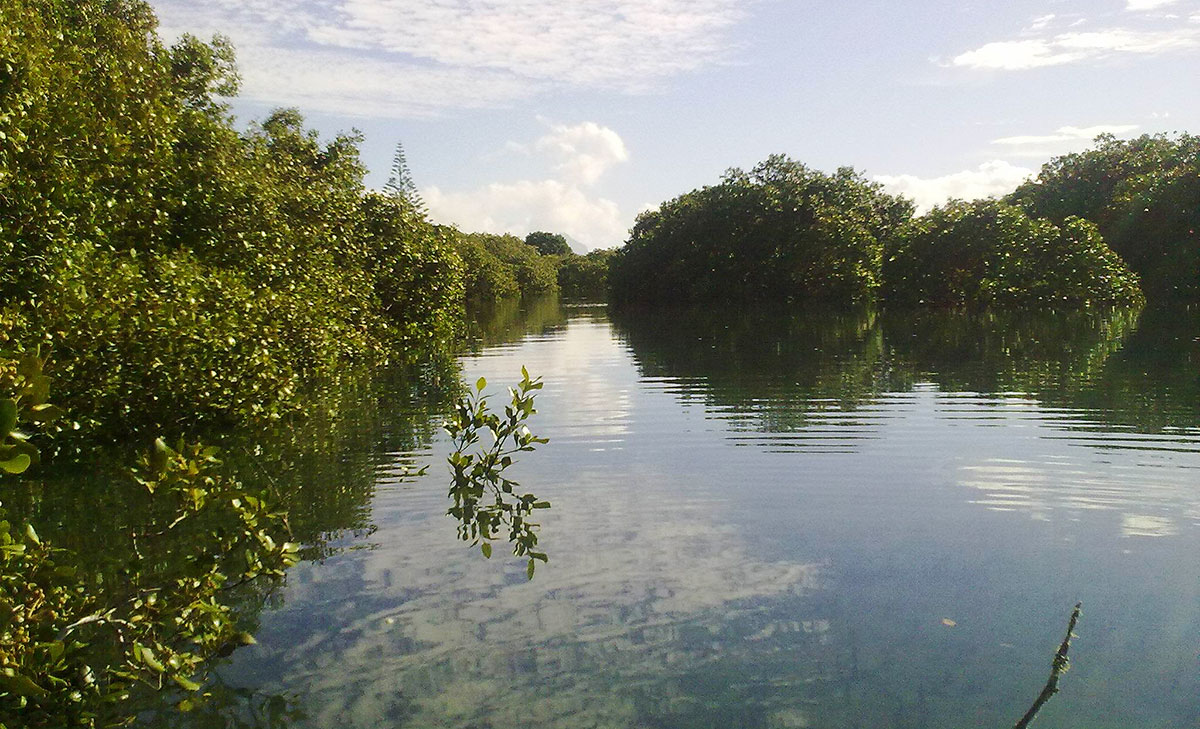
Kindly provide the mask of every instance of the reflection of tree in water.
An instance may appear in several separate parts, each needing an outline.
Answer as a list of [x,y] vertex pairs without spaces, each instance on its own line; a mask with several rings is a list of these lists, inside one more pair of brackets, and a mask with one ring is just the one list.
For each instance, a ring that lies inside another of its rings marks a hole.
[[950,311],[888,312],[884,317],[883,324],[896,378],[891,384],[898,389],[907,389],[916,381],[935,382],[943,392],[1060,394],[1068,397],[1096,379],[1137,323],[1137,312],[1119,310],[1106,312],[994,312],[974,313]]
[[833,424],[854,427],[862,424],[858,418],[839,419],[822,416],[852,411],[869,401],[883,389],[888,367],[877,314],[867,310],[844,312],[821,310],[734,312],[719,309],[612,312],[617,333],[631,348],[643,378],[669,378],[671,390],[684,402],[701,402],[717,417],[729,420],[734,430],[773,433],[796,431],[815,425]]
[[975,314],[948,312],[889,313],[882,320],[895,373],[910,378],[893,383],[898,389],[917,381],[933,381],[945,392],[1021,393],[1033,396],[1044,405],[1079,410],[1101,425],[1127,428],[1136,432],[1155,433],[1171,428],[1196,428],[1200,423],[1200,319],[1195,311],[1180,309],[1139,311],[1121,310],[1103,312]]
[[681,402],[702,402],[713,417],[727,419],[738,429],[780,434],[813,428],[833,436],[835,426],[872,430],[872,405],[885,393],[908,392],[916,383],[934,383],[943,392],[1028,395],[1049,406],[1078,409],[1103,424],[1153,432],[1172,427],[1195,428],[1200,422],[1200,327],[1193,313],[1146,312],[1139,321],[1138,311],[985,313],[943,311],[834,313],[817,311],[734,313],[722,311],[679,310],[667,312],[613,312],[617,331],[632,349],[644,377],[665,379]]
[[468,317],[467,339],[475,349],[518,341],[528,335],[538,336],[565,326],[567,321],[567,314],[556,294],[534,297],[510,298],[479,308]]
[[[372,373],[345,378],[344,387],[312,397],[305,416],[255,430],[203,436],[207,442],[220,446],[223,466],[252,491],[264,490],[272,501],[287,507],[294,538],[303,544],[310,559],[334,550],[342,537],[362,536],[370,532],[369,508],[380,469],[412,463],[412,454],[428,448],[446,409],[460,387],[457,364],[448,356],[444,361],[427,363],[421,369]],[[30,492],[21,505],[55,543],[97,560],[94,570],[119,569],[128,559],[112,549],[128,540],[118,537],[144,522],[155,501],[128,474],[125,463],[132,460],[126,453],[114,454],[107,466],[83,472],[63,467],[42,482],[29,481]],[[169,559],[170,545],[163,543],[164,559]]]
[[[252,492],[267,491],[271,502],[289,510],[293,539],[303,544],[302,555],[308,559],[325,559],[374,531],[369,507],[381,472],[394,472],[427,450],[447,406],[460,387],[457,363],[450,358],[425,364],[419,371],[368,373],[343,379],[344,388],[313,395],[305,417],[256,430],[230,434],[208,433],[204,440],[222,447],[223,466]],[[107,466],[83,471],[61,466],[41,481],[24,482],[21,497],[5,501],[38,523],[41,535],[79,555],[81,566],[117,596],[129,580],[129,564],[143,564],[142,584],[155,584],[156,573],[173,574],[172,565],[191,554],[193,542],[207,543],[187,520],[161,535],[139,534],[155,513],[164,507],[134,481],[124,465],[133,459],[125,453],[113,453]],[[276,582],[258,579],[222,596],[234,608],[240,628],[254,633],[262,610],[279,606]],[[176,703],[183,695],[136,692],[129,705],[155,707]],[[276,701],[256,714],[247,706],[245,716],[268,716],[278,708]],[[198,720],[214,711],[209,708],[192,714],[202,726],[215,725]]]

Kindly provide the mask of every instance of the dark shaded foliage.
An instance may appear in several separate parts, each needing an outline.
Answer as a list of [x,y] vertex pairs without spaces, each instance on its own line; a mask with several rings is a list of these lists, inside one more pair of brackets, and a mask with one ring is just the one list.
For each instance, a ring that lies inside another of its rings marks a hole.
[[731,169],[719,184],[692,191],[639,216],[625,247],[616,255],[609,277],[616,302],[787,301],[815,301],[846,304],[873,300],[880,285],[884,241],[913,213],[910,202],[884,193],[881,187],[846,167],[829,176],[779,154],[747,171]]
[[1057,157],[1043,166],[1037,178],[1020,186],[1009,198],[1032,214],[1059,222],[1072,215],[1088,219],[1098,226],[1106,242],[1140,277],[1148,300],[1200,302],[1200,137],[1186,134],[1174,135],[1146,135],[1130,140],[1119,140],[1109,134],[1097,137],[1095,146],[1087,151]]
[[536,231],[528,234],[525,239],[525,243],[533,247],[542,255],[567,256],[573,253],[564,235],[540,231]]
[[617,251],[609,249],[589,251],[586,255],[570,255],[562,260],[558,273],[558,283],[563,298],[571,300],[603,301],[607,298],[609,270]]
[[1094,225],[1077,217],[1067,218],[1059,227],[1046,220],[1031,219],[1022,209],[992,199],[969,202],[953,201],[901,227],[884,266],[884,298],[891,304],[904,305],[1072,308],[1094,305],[1121,305],[1141,303],[1142,298],[1136,277],[1104,243]]

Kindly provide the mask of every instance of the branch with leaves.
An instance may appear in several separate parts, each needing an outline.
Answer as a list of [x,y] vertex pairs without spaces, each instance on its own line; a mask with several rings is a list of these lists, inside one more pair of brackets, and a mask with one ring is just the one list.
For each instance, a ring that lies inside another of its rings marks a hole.
[[[452,417],[442,425],[453,440],[455,449],[448,458],[452,477],[449,495],[453,503],[447,513],[459,520],[458,533],[460,539],[479,545],[484,557],[491,558],[493,541],[499,539],[505,530],[515,555],[528,557],[527,576],[532,580],[536,561],[548,562],[548,555],[536,550],[538,524],[529,520],[534,510],[550,508],[550,504],[529,493],[517,493],[518,483],[502,475],[514,462],[515,453],[534,450],[535,446],[549,441],[532,434],[525,423],[535,413],[534,402],[535,392],[543,387],[540,377],[532,380],[526,368],[522,367],[523,380],[514,388],[509,388],[510,402],[505,406],[503,416],[489,410],[487,395],[482,394],[488,382],[480,377],[473,390],[457,402]],[[491,444],[481,445],[481,433],[490,434]]]

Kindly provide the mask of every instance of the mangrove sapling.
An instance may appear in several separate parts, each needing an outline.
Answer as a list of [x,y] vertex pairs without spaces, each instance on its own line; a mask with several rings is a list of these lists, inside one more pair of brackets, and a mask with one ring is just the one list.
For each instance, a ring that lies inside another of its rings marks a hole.
[[[492,555],[492,544],[506,528],[515,555],[527,557],[527,577],[532,580],[536,560],[549,561],[546,553],[535,550],[539,525],[529,520],[533,510],[550,508],[549,502],[540,500],[532,493],[516,494],[518,483],[504,477],[503,472],[513,464],[513,454],[534,450],[535,445],[548,443],[548,439],[535,436],[524,423],[536,412],[533,405],[535,391],[543,387],[540,377],[532,380],[526,368],[522,367],[523,380],[514,388],[509,388],[511,399],[502,416],[490,411],[484,391],[486,378],[480,377],[471,391],[457,402],[451,418],[442,425],[454,441],[454,450],[448,457],[452,478],[449,494],[454,503],[447,512],[459,521],[458,538],[479,546],[486,559]],[[480,444],[480,435],[486,431],[493,439],[489,445]]]

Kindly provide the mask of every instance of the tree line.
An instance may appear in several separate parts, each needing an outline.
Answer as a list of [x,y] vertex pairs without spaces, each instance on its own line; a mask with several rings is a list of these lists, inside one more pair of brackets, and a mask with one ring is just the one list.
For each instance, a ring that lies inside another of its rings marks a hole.
[[874,301],[900,307],[1070,308],[1138,304],[1144,301],[1190,303],[1200,298],[1200,138],[1184,134],[1144,136],[1125,142],[1103,134],[1091,150],[1051,159],[1037,176],[1003,199],[952,200],[918,217],[910,201],[891,194],[848,167],[828,175],[778,154],[749,170],[730,169],[717,184],[693,190],[639,216],[624,247],[614,256],[610,273],[611,295],[616,303],[779,302],[814,302],[843,305]]

